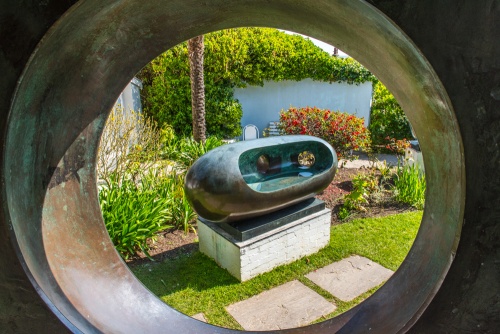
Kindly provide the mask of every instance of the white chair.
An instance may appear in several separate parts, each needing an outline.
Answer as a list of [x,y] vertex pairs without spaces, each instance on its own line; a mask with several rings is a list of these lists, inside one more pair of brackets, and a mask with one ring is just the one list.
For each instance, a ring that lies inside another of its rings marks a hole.
[[243,140],[249,140],[258,139],[259,137],[259,132],[258,128],[254,125],[253,124],[249,124],[245,126],[243,130]]

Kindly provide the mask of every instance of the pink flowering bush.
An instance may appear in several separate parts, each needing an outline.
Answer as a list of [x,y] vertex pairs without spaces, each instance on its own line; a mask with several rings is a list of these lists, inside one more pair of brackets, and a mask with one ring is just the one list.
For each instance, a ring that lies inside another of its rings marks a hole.
[[315,107],[298,108],[292,107],[287,110],[280,113],[280,121],[278,126],[281,131],[286,134],[299,134],[316,136],[323,139],[332,145],[336,152],[339,158],[348,158],[350,150],[368,150],[371,145],[369,131],[364,125],[364,119],[350,114],[337,111],[332,111]]

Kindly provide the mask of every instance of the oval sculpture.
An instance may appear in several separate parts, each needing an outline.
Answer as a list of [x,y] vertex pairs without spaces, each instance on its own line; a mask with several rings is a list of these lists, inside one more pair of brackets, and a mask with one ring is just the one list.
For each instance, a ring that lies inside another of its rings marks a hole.
[[188,171],[185,181],[185,193],[193,208],[200,217],[211,222],[232,222],[266,214],[297,203],[313,196],[327,187],[334,178],[338,163],[335,151],[326,141],[312,136],[299,135],[271,137],[224,145],[210,151],[198,159]]

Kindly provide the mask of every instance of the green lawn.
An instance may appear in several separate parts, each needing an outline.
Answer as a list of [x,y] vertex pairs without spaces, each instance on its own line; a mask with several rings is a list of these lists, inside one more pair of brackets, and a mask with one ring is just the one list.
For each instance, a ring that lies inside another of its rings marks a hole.
[[132,269],[135,275],[155,294],[172,307],[188,315],[192,315],[203,312],[209,323],[229,328],[242,329],[236,321],[225,311],[225,307],[231,304],[248,298],[278,285],[297,279],[337,305],[336,311],[327,317],[332,317],[349,309],[373,293],[378,287],[350,302],[343,302],[316,286],[303,275],[354,254],[366,257],[392,270],[396,270],[404,259],[412,244],[420,224],[423,211],[417,211],[387,217],[355,220],[341,225],[333,226],[331,230],[331,240],[328,246],[317,253],[287,265],[281,266],[268,273],[262,274],[242,284],[212,260],[199,252],[161,263],[150,263]]

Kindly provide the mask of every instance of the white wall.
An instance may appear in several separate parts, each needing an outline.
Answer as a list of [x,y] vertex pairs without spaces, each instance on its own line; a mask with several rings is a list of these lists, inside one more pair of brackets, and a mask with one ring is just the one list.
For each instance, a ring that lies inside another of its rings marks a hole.
[[140,80],[134,77],[128,85],[127,85],[118,98],[115,104],[115,107],[119,105],[127,112],[132,111],[139,113],[142,111],[142,107],[140,95],[140,90],[143,88],[142,83]]
[[235,88],[234,92],[235,98],[239,100],[242,105],[243,111],[243,116],[241,122],[242,127],[248,124],[254,124],[259,128],[260,136],[262,136],[262,130],[267,127],[269,122],[279,120],[279,114],[282,109],[287,110],[290,106],[299,107],[313,106],[323,109],[337,110],[354,114],[359,117],[364,117],[366,127],[369,123],[370,110],[372,91],[372,82],[366,82],[359,85],[343,83],[327,83],[306,79],[301,81],[265,82],[264,87],[256,86],[248,86],[245,88]]

